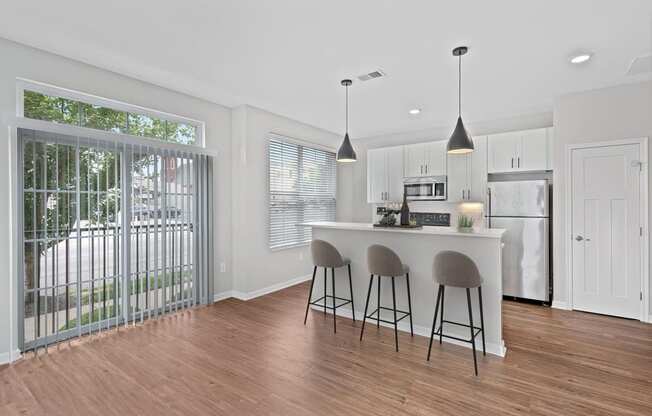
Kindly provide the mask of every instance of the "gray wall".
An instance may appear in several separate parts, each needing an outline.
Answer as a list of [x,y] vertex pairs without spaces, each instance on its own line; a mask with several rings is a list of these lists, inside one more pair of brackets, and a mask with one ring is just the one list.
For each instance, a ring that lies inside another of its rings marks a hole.
[[[555,102],[554,107],[555,140],[554,145],[555,168],[553,176],[556,190],[553,209],[555,219],[554,224],[554,279],[555,293],[554,300],[564,307],[569,301],[567,293],[569,282],[565,252],[570,231],[565,228],[565,210],[568,203],[563,196],[568,174],[565,170],[566,149],[568,144],[599,142],[631,138],[652,137],[652,82],[645,82],[560,96]],[[650,171],[648,166],[648,176]]]
[[[233,198],[232,202],[233,220],[232,225],[234,290],[238,296],[250,296],[311,274],[312,264],[307,246],[273,251],[268,248],[268,209],[267,134],[271,132],[336,149],[342,140],[341,136],[250,106],[241,106],[233,110],[233,145],[232,149],[233,169]],[[339,165],[338,172],[337,219],[343,221],[350,220],[350,209],[348,201],[349,186],[347,178],[350,173],[350,167]]]
[[0,141],[6,146],[0,153],[0,165],[4,171],[0,176],[0,194],[4,196],[0,202],[0,362],[9,361],[9,352],[17,349],[16,329],[10,312],[17,304],[10,291],[14,253],[11,238],[12,217],[10,201],[10,167],[13,156],[10,151],[7,118],[16,115],[16,77],[22,77],[150,108],[201,120],[206,123],[206,146],[219,152],[216,162],[215,195],[215,210],[220,214],[215,216],[215,286],[217,291],[230,290],[233,282],[228,267],[226,273],[219,273],[219,263],[223,261],[229,264],[231,256],[231,206],[229,202],[231,193],[231,112],[228,108],[126,77],[104,70],[11,42],[0,38],[0,112]]

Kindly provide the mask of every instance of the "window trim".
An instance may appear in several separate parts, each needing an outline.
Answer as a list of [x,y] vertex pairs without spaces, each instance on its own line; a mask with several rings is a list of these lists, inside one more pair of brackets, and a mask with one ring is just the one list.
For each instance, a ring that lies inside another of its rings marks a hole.
[[[300,146],[307,147],[335,154],[337,154],[336,148],[308,141],[294,138],[290,135],[283,134],[276,131],[270,131],[265,135],[266,155],[266,165],[267,187],[266,197],[267,207],[267,222],[266,226],[267,232],[267,248],[272,252],[276,252],[291,249],[309,246],[310,242],[300,242],[272,247],[269,244],[269,237],[271,221],[269,208],[270,206],[271,184],[270,169],[271,165],[270,154],[270,141],[275,140],[283,141]],[[335,184],[336,188],[335,197],[335,203],[337,208],[337,161],[335,167]]]
[[[115,110],[140,114],[151,117],[173,122],[186,124],[194,126],[196,130],[197,143],[191,145],[187,144],[175,143],[178,145],[195,149],[205,149],[205,123],[202,121],[144,107],[90,94],[53,85],[41,82],[18,77],[16,80],[16,116],[19,118],[24,118],[24,90],[31,91],[46,95],[64,98],[89,104],[109,108]],[[112,134],[119,134],[125,136],[146,138],[143,136],[136,136],[120,133],[108,132]],[[147,138],[159,142],[165,142],[154,138]],[[87,130],[97,130],[95,129],[84,128]]]

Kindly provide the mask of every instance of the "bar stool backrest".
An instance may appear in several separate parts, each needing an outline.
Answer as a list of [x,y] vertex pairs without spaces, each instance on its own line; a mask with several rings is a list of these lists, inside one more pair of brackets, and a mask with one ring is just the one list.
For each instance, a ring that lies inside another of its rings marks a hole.
[[482,278],[474,261],[464,254],[453,251],[441,251],[435,255],[433,266],[433,278],[436,283],[446,286],[465,288],[473,288],[481,286],[482,282]]
[[380,245],[373,245],[368,248],[367,255],[368,269],[371,274],[382,276],[400,276],[404,274],[402,262],[398,255],[388,247]]
[[335,268],[344,266],[344,261],[338,250],[331,244],[323,240],[313,239],[310,246],[313,262],[314,265],[318,267]]

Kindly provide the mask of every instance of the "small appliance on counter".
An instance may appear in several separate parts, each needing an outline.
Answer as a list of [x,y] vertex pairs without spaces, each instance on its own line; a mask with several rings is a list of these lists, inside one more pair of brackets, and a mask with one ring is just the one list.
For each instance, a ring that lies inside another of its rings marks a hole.
[[447,199],[447,176],[436,176],[434,177],[412,178],[406,178],[404,181],[404,195],[408,201],[442,201]]
[[410,215],[410,222],[413,223],[424,226],[440,226],[449,227],[451,214],[449,213],[427,213],[411,212]]

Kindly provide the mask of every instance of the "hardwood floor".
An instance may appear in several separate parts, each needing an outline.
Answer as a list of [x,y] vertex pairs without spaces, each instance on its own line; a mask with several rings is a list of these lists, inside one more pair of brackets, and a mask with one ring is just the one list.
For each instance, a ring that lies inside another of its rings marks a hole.
[[504,329],[508,352],[506,359],[479,355],[479,377],[474,377],[470,349],[449,344],[434,344],[431,362],[426,362],[427,339],[400,333],[401,352],[394,352],[393,330],[367,325],[364,342],[358,341],[360,322],[338,319],[338,334],[332,333],[332,319],[311,310],[306,327],[302,323],[308,284],[302,284],[247,302],[230,299],[213,305],[147,323],[142,326],[67,345],[0,369],[0,415],[341,415],[467,415],[652,415],[652,326],[626,320],[576,312],[568,312],[510,302],[504,302]]

